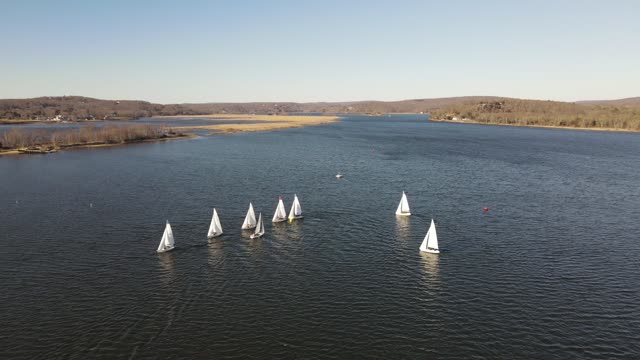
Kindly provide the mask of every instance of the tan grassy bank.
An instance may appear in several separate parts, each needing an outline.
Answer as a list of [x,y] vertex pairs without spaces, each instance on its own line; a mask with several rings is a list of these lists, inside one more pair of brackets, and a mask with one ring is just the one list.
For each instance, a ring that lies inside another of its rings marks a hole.
[[[276,130],[306,126],[324,124],[334,122],[339,120],[340,116],[312,115],[305,116],[297,115],[261,115],[239,114],[214,114],[210,115],[184,116],[166,116],[160,118],[185,118],[183,117],[195,118],[212,119],[212,125],[174,127],[175,130],[185,131],[197,129],[205,129],[225,133],[230,133],[246,131],[265,131]],[[238,121],[240,123],[234,124],[216,124],[214,120],[224,120]],[[261,122],[257,123],[243,124],[242,121]]]

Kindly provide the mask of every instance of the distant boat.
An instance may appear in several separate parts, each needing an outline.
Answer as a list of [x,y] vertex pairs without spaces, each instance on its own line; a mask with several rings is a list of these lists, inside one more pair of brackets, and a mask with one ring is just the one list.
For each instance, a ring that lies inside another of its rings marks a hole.
[[249,207],[246,217],[242,225],[242,230],[247,230],[252,229],[256,227],[256,220],[254,211],[251,201]]
[[342,174],[338,173],[336,176],[336,178],[340,179],[344,177]]
[[288,217],[290,221],[294,220],[295,219],[303,219],[301,206],[297,197],[298,196],[294,194],[294,200]]
[[438,242],[437,236],[436,229],[433,219],[432,219],[430,227],[420,247],[420,251],[437,254],[439,253]]
[[411,215],[409,206],[407,198],[405,192],[403,191],[401,200],[398,206],[396,213],[396,215],[405,216],[409,216]]
[[285,221],[287,220],[287,217],[284,205],[281,197],[279,197],[279,199],[277,207],[272,220],[275,223]]
[[157,253],[162,253],[167,252],[174,249],[174,238],[170,224],[169,223],[167,219],[166,225],[161,241],[157,250]]
[[223,232],[219,218],[216,210],[214,207],[213,212],[213,214],[211,222],[208,233],[208,238],[210,239],[219,236],[223,234]]
[[264,225],[261,213],[260,213],[256,228],[253,234],[249,235],[251,239],[258,238],[262,237],[264,234]]

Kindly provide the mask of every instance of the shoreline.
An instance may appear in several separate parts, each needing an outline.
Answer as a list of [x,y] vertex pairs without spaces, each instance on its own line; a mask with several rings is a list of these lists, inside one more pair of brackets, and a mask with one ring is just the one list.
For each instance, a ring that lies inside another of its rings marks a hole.
[[433,119],[429,119],[429,121],[436,122],[466,124],[491,125],[489,126],[505,126],[520,127],[537,128],[558,129],[569,130],[592,131],[615,132],[640,133],[640,130],[625,129],[613,128],[597,128],[575,127],[565,126],[543,125],[532,125],[510,124],[495,123],[485,122],[481,122],[474,120],[451,120]]
[[52,151],[48,152],[44,151],[40,152],[35,152],[29,153],[27,148],[12,149],[0,150],[0,156],[9,155],[44,155],[57,152],[64,150],[83,149],[92,148],[111,147],[138,144],[158,142],[186,139],[197,137],[195,134],[182,134],[180,135],[173,136],[151,139],[147,139],[136,141],[132,141],[116,143],[83,143],[67,145],[63,145],[58,147]]
[[[206,119],[219,120],[232,119],[240,122],[236,124],[221,124],[213,123],[209,125],[181,126],[172,126],[173,131],[183,131],[187,132],[197,130],[211,130],[210,135],[219,135],[230,134],[240,132],[253,132],[278,130],[325,124],[335,122],[342,118],[338,116],[316,115],[267,115],[245,114],[210,114],[208,115],[184,116],[163,116],[153,117],[150,119],[177,118],[192,118],[194,117]],[[7,155],[15,155],[46,154],[56,152],[61,150],[106,147],[184,139],[197,137],[199,135],[192,133],[183,133],[180,135],[148,139],[137,141],[131,141],[116,143],[82,143],[57,146],[50,151],[41,149],[49,147],[52,145],[41,145],[36,149],[22,148],[4,149],[0,149],[0,156]],[[250,124],[242,123],[242,121],[252,121]]]

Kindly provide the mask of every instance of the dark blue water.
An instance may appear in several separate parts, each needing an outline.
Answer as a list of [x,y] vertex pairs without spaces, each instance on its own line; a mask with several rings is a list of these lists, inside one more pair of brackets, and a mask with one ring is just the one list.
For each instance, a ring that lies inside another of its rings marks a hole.
[[[351,117],[335,124],[271,132],[202,137],[196,139],[98,149],[80,149],[43,156],[0,157],[0,275],[0,345],[4,358],[283,358],[638,358],[640,354],[640,134],[431,123],[411,116]],[[289,208],[295,192],[300,197],[305,221],[273,225],[266,220],[267,233],[262,240],[251,240],[240,229],[249,201],[270,220],[280,194]],[[442,254],[421,254],[418,249],[432,217],[436,221]],[[154,254],[167,219],[172,223],[177,249],[164,255]],[[225,234],[208,243],[206,234],[214,205],[220,215]],[[408,195],[413,217],[397,219],[394,214],[403,189]]]

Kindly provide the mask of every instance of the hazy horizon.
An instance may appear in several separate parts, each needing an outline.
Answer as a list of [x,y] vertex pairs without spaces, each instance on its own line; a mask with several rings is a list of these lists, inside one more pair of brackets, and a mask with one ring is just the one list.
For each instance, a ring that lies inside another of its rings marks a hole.
[[605,6],[599,1],[544,1],[534,4],[503,1],[458,1],[451,3],[412,1],[391,2],[375,1],[363,5],[333,1],[302,3],[290,1],[259,2],[255,1],[221,2],[191,1],[179,4],[165,1],[90,3],[69,0],[56,2],[36,1],[13,2],[4,6],[5,21],[0,24],[0,46],[6,50],[0,60],[0,98],[29,98],[43,96],[84,96],[102,99],[141,100],[158,103],[263,102],[321,102],[390,101],[467,96],[496,96],[543,100],[578,101],[619,99],[640,96],[636,85],[640,80],[640,48],[634,46],[640,33],[640,25],[635,18],[640,11],[640,2],[620,0],[610,2]]

